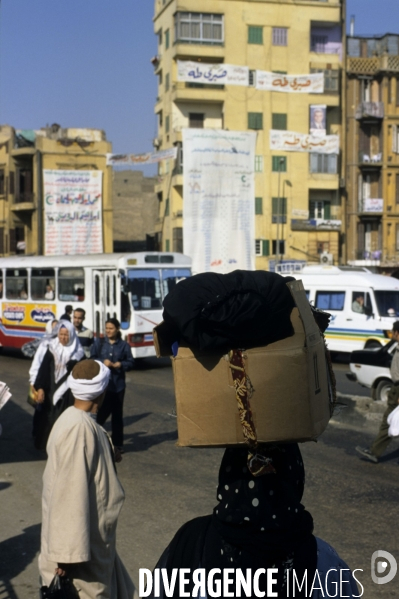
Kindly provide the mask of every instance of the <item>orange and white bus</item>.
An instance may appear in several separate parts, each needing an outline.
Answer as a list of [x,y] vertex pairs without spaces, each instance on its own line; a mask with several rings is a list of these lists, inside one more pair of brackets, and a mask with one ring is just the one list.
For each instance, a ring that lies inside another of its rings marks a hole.
[[0,346],[19,348],[28,341],[42,336],[47,322],[63,315],[68,304],[75,308],[83,308],[86,312],[85,326],[93,330],[96,336],[103,336],[107,317],[115,317],[121,322],[122,336],[131,345],[133,358],[142,358],[155,355],[152,330],[162,319],[162,303],[165,296],[179,281],[191,275],[191,258],[178,253],[141,252],[129,254],[111,254],[46,257],[42,256],[16,256],[0,258]]

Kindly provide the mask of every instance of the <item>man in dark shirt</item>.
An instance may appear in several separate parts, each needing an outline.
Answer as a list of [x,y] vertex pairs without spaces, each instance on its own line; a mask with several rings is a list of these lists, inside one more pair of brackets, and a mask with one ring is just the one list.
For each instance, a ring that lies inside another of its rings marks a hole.
[[65,309],[65,313],[60,317],[60,320],[68,320],[70,323],[71,321],[71,317],[73,309],[72,305],[66,305]]

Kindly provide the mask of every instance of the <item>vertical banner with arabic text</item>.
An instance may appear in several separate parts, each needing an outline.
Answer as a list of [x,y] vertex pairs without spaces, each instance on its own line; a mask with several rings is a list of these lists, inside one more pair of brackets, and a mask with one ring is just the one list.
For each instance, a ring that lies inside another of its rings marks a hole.
[[102,222],[102,171],[58,170],[48,170],[43,170],[45,218],[45,255],[68,255],[102,253],[103,249]]
[[256,132],[246,132],[206,129],[183,129],[184,169],[183,190],[183,200],[184,228],[183,233],[184,253],[192,258],[193,273],[206,272],[228,273],[236,269],[254,270],[255,266],[254,169]]

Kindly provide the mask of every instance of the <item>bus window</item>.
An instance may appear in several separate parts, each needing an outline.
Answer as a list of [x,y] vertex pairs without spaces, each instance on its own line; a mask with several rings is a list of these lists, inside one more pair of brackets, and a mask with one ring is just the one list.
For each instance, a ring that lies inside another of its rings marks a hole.
[[164,297],[172,290],[179,281],[188,277],[192,274],[189,269],[168,269],[164,268],[166,269],[162,269],[162,289]]
[[324,310],[329,310],[342,311],[344,308],[345,292],[333,291],[320,291],[316,293],[316,308]]
[[372,309],[370,297],[369,293],[360,291],[358,292],[352,292],[352,301],[351,308],[353,312],[360,314],[364,314],[368,315],[368,316],[372,314]]
[[54,269],[32,269],[31,274],[31,295],[32,299],[37,300],[55,300],[55,273]]
[[28,286],[27,269],[6,269],[6,295],[7,299],[28,299]]
[[94,284],[94,286],[95,304],[98,305],[100,304],[100,280],[99,275],[95,275]]
[[139,310],[158,309],[162,307],[162,302],[159,271],[155,269],[148,270],[140,269],[128,269],[129,287],[129,291],[131,292],[132,304],[134,309]]
[[131,311],[128,294],[123,291],[121,291],[121,329],[125,329],[129,328],[130,324],[131,316]]
[[[113,275],[113,305],[115,306],[117,304],[116,295],[116,277],[117,276]],[[116,316],[115,317],[116,319]]]
[[[106,303],[108,307],[110,304],[110,278],[107,274],[106,277]],[[110,317],[108,316],[107,316],[108,318]]]
[[374,293],[378,309],[379,315],[382,316],[386,316],[395,317],[399,315],[399,292],[394,290],[386,290],[376,291],[375,289]]
[[65,301],[84,301],[85,295],[84,268],[60,268],[58,274],[58,295],[60,300]]

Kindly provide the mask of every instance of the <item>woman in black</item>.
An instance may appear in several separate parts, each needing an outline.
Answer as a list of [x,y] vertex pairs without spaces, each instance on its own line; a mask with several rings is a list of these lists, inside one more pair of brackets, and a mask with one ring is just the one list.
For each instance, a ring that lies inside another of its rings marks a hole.
[[109,416],[112,415],[112,441],[115,447],[123,454],[123,405],[126,385],[125,378],[125,373],[133,368],[134,361],[131,353],[131,349],[127,342],[121,339],[120,324],[116,318],[111,318],[106,321],[104,338],[96,338],[91,350],[91,358],[99,360],[111,370],[111,376],[105,399],[98,412],[97,419],[98,424],[103,425]]

